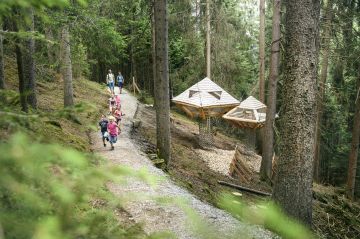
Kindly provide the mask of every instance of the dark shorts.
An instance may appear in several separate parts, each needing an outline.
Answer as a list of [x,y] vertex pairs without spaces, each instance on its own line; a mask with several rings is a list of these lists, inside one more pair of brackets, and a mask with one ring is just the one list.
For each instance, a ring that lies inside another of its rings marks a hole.
[[123,82],[118,82],[118,87],[121,88],[123,87]]
[[[107,141],[109,141],[108,136],[109,136],[107,132],[108,131],[101,131],[101,134],[103,139],[107,139]],[[106,132],[106,136],[105,134]]]

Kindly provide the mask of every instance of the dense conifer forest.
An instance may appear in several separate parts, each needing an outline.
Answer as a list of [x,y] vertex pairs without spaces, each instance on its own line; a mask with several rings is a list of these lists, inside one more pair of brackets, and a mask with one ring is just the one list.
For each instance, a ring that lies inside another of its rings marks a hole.
[[[271,238],[278,235],[284,238],[356,238],[360,230],[360,171],[359,162],[360,111],[360,0],[354,0],[146,0],[0,0],[0,238],[186,238],[174,218],[161,215],[159,207],[154,212],[162,223],[168,221],[169,231],[143,218],[139,220],[131,207],[126,204],[131,197],[137,198],[141,216],[146,214],[139,206],[149,199],[130,190],[119,195],[112,184],[124,190],[127,180],[140,180],[155,188],[159,177],[152,174],[152,167],[160,168],[166,179],[185,190],[202,205],[209,205],[214,219],[227,221],[217,214],[219,208],[238,223],[258,224],[263,231],[250,230],[253,238]],[[158,195],[155,200],[159,205],[176,204],[190,218],[187,222],[195,228],[191,238],[219,238],[225,236],[215,229],[221,224],[206,224],[201,212],[173,195]],[[117,143],[113,152],[97,148],[108,143],[99,139],[99,121],[102,116],[112,122],[112,116],[117,122]],[[131,153],[144,156],[151,166],[143,165],[144,170],[121,163],[120,159],[132,158]],[[236,230],[229,238],[242,238],[241,233]],[[111,88],[110,69],[113,74],[115,89]],[[110,102],[117,97],[116,107]],[[254,114],[251,119],[245,114]]]

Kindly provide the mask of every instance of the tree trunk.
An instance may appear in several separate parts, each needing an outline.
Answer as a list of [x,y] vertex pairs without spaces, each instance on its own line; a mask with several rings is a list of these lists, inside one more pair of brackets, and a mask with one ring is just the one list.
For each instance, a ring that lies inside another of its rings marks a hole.
[[[152,78],[153,84],[154,84],[156,77],[156,43],[155,38],[156,40],[155,33],[156,35],[155,26],[155,15],[154,10],[155,0],[152,0],[152,5],[151,7],[152,11],[151,18],[152,36],[152,64],[153,76],[153,80]],[[154,96],[154,90],[155,84],[153,88],[151,91],[151,95]]]
[[157,135],[157,146],[159,153],[159,157],[164,159],[168,168],[171,157],[170,128],[170,113],[169,90],[168,46],[168,30],[167,7],[167,0],[155,0],[154,10],[155,16],[155,34],[156,56],[156,76],[154,84],[155,97],[156,113]]
[[50,27],[46,27],[48,28],[45,28],[45,34],[46,40],[49,42],[46,42],[47,51],[47,55],[49,63],[52,65],[55,63],[53,47],[53,44],[50,42],[48,41],[54,41],[53,33]]
[[[36,86],[35,65],[34,57],[35,53],[35,41],[34,39],[31,35],[29,38],[25,40],[25,43],[26,49],[24,52],[24,77],[26,80],[26,88],[27,102],[33,109],[37,109],[37,103]],[[30,21],[28,26],[27,27],[27,31],[34,32],[34,14],[33,9],[29,9],[29,19]]]
[[[26,85],[24,76],[23,59],[23,55],[20,46],[21,42],[19,37],[16,37],[15,44],[15,49],[17,64],[18,71],[19,85],[20,102],[21,106],[21,110],[25,112],[28,112],[28,108],[25,91],[25,87]],[[13,32],[19,32],[18,28],[17,23],[15,19],[13,19],[12,22]],[[12,17],[14,18],[18,16],[15,13]]]
[[264,103],[265,103],[265,0],[260,0],[260,4],[259,8],[260,12],[260,21],[259,40],[259,100]]
[[210,0],[206,0],[206,75],[210,80],[211,78],[211,40],[210,36],[211,30],[210,19],[211,21],[210,10]]
[[310,226],[312,221],[312,181],[315,137],[316,89],[317,68],[318,60],[318,41],[320,2],[319,0],[306,0],[302,1],[294,0],[287,0],[285,3],[286,7],[285,26],[284,81],[282,97],[283,101],[280,125],[280,136],[278,169],[273,194],[273,199],[292,217]]
[[327,78],[328,66],[328,62],[330,47],[330,36],[331,26],[332,12],[333,0],[329,0],[327,4],[325,17],[324,21],[323,44],[323,54],[321,66],[320,79],[318,86],[317,105],[316,129],[315,151],[314,164],[314,172],[313,177],[316,182],[320,182],[320,177],[319,173],[320,167],[320,160],[321,130],[321,124],[323,113],[323,105],[324,101],[325,85]]
[[346,192],[348,198],[352,200],[354,199],[354,192],[356,176],[357,162],[359,145],[360,127],[360,73],[357,80],[357,90],[355,106],[355,111],[353,123],[352,136],[351,147],[349,156],[348,171],[347,179]]
[[73,92],[72,74],[71,55],[70,40],[69,33],[69,29],[68,25],[64,25],[62,29],[61,38],[61,73],[63,78],[64,84],[64,107],[72,106],[74,105]]
[[277,82],[279,74],[280,47],[280,30],[281,8],[281,0],[274,0],[273,5],[272,37],[271,56],[269,82],[269,92],[267,100],[267,105],[266,120],[264,130],[264,135],[262,147],[263,147],[262,154],[262,158],[260,171],[260,175],[262,180],[267,180],[271,181],[272,173],[272,160],[274,152],[274,129],[276,109],[276,104]]
[[[4,38],[2,34],[0,34],[0,89],[5,89],[6,85],[5,84],[5,78],[4,65],[4,61],[3,44],[3,40]],[[1,21],[0,24],[0,29],[3,30],[3,27]]]

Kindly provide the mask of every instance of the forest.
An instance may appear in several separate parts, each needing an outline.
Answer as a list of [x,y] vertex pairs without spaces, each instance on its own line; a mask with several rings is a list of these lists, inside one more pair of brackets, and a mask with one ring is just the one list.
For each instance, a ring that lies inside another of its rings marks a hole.
[[[354,0],[114,0],[2,0],[0,4],[0,238],[276,238],[357,238],[360,232],[360,171],[359,162],[360,115],[360,0]],[[104,132],[100,123],[105,120],[107,124]],[[116,134],[109,128],[114,122]]]

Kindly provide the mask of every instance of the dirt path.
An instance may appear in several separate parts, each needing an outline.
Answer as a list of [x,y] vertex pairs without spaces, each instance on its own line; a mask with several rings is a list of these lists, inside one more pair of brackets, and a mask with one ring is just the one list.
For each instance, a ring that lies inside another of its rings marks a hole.
[[[163,179],[158,182],[157,187],[152,187],[145,183],[139,180],[129,179],[127,183],[119,185],[113,183],[109,185],[109,189],[116,195],[121,196],[134,194],[147,197],[137,202],[130,202],[125,205],[125,209],[132,217],[135,222],[143,224],[145,232],[149,234],[161,231],[170,231],[178,238],[232,238],[231,235],[236,233],[236,238],[244,238],[245,230],[249,232],[250,238],[272,238],[271,233],[254,226],[250,227],[240,222],[225,212],[199,200],[187,191],[177,185],[161,170],[155,167],[151,162],[139,149],[130,138],[131,128],[131,121],[135,113],[137,106],[137,99],[126,92],[121,93],[122,109],[125,116],[122,121],[122,132],[115,147],[115,151],[110,151],[108,146],[104,148],[98,133],[94,133],[93,137],[94,147],[94,151],[105,158],[112,164],[129,166],[136,170],[144,168],[153,175]],[[212,235],[205,235],[194,232],[194,225],[183,210],[172,204],[162,204],[151,198],[164,196],[168,197],[185,199],[190,207],[201,217],[201,221],[206,223],[215,229],[217,233],[212,233],[208,226],[202,231],[208,231]]]

